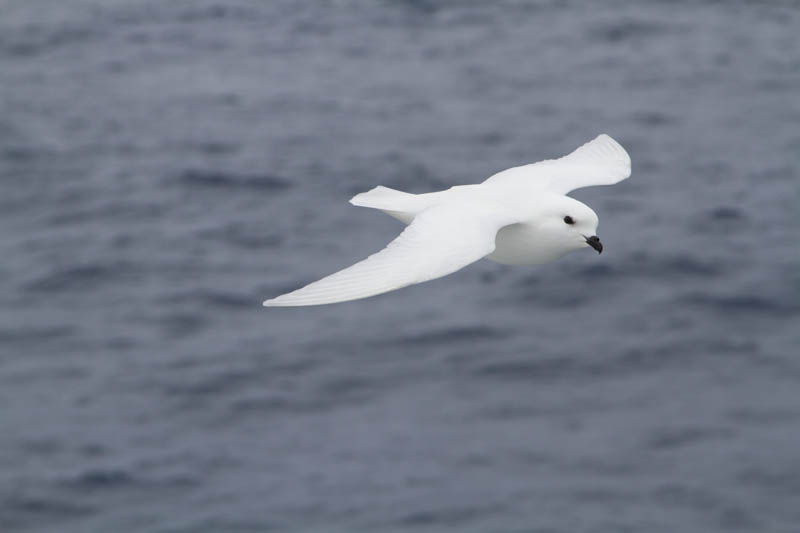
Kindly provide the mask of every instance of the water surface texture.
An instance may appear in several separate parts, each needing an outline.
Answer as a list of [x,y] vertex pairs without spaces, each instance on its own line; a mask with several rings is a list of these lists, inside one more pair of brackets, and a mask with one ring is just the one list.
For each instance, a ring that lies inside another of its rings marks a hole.
[[[800,181],[800,9],[795,2],[381,2],[36,0],[0,2],[0,528],[4,533],[417,532],[793,532],[800,522]],[[261,301],[332,272],[379,249],[399,232],[400,224],[379,212],[351,207],[349,196],[380,184],[419,193],[477,181],[510,166],[562,155],[604,131],[629,149],[634,177],[618,186],[576,191],[601,217],[602,257],[588,249],[542,267],[505,267],[483,261],[449,277],[372,299],[320,308],[262,309]]]

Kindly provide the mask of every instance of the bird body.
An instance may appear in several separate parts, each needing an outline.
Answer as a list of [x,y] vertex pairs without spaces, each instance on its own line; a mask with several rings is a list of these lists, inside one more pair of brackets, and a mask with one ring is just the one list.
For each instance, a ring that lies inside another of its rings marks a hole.
[[380,186],[351,198],[351,204],[381,210],[409,226],[383,250],[352,266],[297,290],[264,302],[264,306],[298,306],[328,304],[367,297],[447,275],[483,257],[504,264],[539,264],[553,261],[573,250],[590,247],[601,253],[602,246],[596,235],[598,217],[591,208],[565,194],[579,187],[616,183],[630,176],[630,159],[626,151],[610,137],[603,134],[564,157],[512,168],[498,173],[479,184],[455,186],[443,191],[419,194],[412,194]]

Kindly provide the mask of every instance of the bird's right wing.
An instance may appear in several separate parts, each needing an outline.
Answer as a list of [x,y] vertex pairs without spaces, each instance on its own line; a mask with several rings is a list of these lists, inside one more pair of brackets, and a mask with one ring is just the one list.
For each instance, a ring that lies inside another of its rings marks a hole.
[[364,298],[444,276],[480,259],[494,251],[496,234],[501,227],[518,222],[508,215],[478,206],[470,205],[440,204],[422,211],[404,231],[384,249],[360,262],[299,289],[264,302],[264,306],[302,306],[327,304]]

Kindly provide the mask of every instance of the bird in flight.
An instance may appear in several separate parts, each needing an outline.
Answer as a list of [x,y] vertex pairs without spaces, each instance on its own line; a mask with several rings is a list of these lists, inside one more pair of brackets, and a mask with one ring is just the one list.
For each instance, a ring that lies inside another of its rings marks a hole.
[[599,218],[589,206],[565,195],[571,191],[582,187],[615,184],[629,177],[631,172],[630,157],[622,146],[605,133],[563,157],[507,169],[492,176],[480,184],[456,186],[446,190],[421,194],[412,194],[381,186],[355,196],[349,201],[354,205],[380,210],[408,225],[406,229],[382,250],[351,266],[296,290],[265,301],[263,305],[269,307],[323,305],[365,298],[448,275],[484,257],[500,263],[518,265],[540,264],[556,260],[571,251],[589,247],[600,253],[603,247],[596,233]]

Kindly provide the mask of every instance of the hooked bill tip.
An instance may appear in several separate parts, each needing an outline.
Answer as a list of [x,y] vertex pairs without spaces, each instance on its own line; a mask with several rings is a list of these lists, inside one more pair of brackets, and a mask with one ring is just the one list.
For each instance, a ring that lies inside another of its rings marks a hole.
[[599,239],[596,235],[586,238],[586,243],[598,252],[599,255],[603,250],[603,246]]

